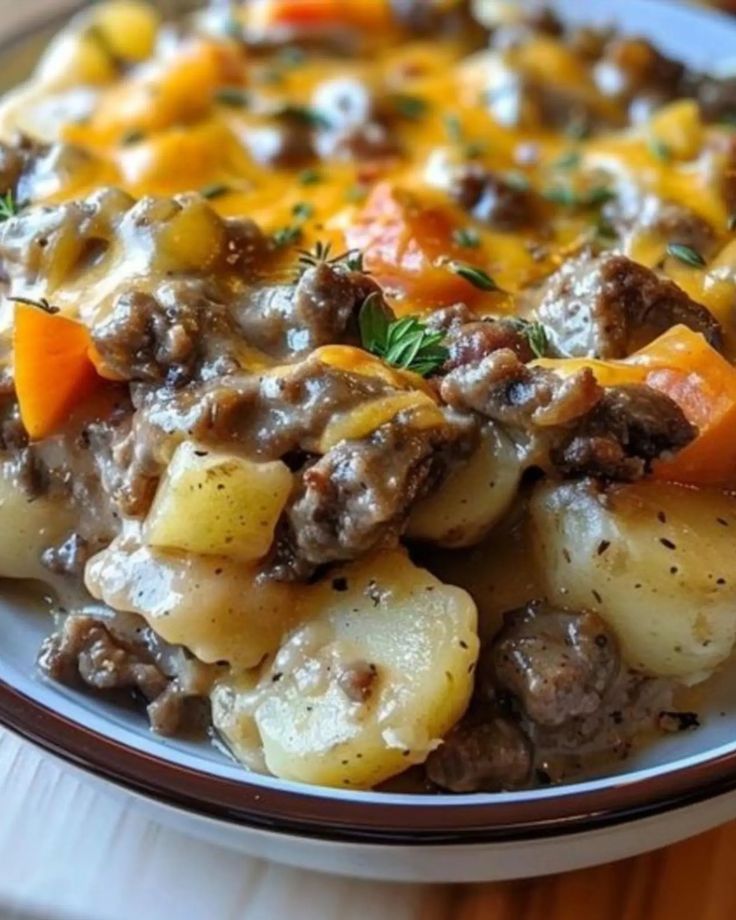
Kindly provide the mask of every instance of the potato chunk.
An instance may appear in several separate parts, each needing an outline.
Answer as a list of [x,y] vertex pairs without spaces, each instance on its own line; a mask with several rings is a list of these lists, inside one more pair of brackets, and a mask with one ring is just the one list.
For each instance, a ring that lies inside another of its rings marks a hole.
[[253,725],[260,736],[267,769],[277,776],[303,782],[343,787],[368,788],[425,759],[429,752],[465,711],[472,688],[472,673],[478,650],[475,603],[463,590],[444,585],[427,572],[414,566],[404,552],[396,549],[332,571],[326,581],[309,589],[305,604],[313,612],[306,623],[290,635],[254,690],[245,690],[231,680],[220,684],[213,693],[213,720],[240,758],[252,762]]
[[158,491],[144,528],[145,543],[155,547],[182,550],[203,555],[220,555],[246,562],[261,558],[267,553],[273,540],[274,529],[292,488],[292,474],[283,462],[256,463],[240,457],[201,448],[192,442],[185,442],[177,448]]
[[254,667],[280,646],[284,634],[298,622],[300,586],[256,581],[256,569],[230,559],[167,553],[117,538],[109,547],[91,559],[85,573],[86,586],[92,595],[118,610],[140,614],[166,642],[185,646],[205,663],[228,662],[235,672]]
[[505,514],[516,496],[523,467],[514,445],[497,427],[490,425],[483,433],[481,443],[468,462],[451,473],[438,490],[419,503],[413,510],[408,523],[408,535],[416,539],[432,542],[447,547],[470,546],[480,541]]
[[551,604],[598,611],[618,634],[627,664],[652,674],[682,679],[690,683],[702,680],[730,654],[736,637],[736,580],[732,575],[733,534],[736,529],[736,497],[714,490],[701,490],[651,481],[602,489],[588,481],[574,483],[541,485],[530,502],[533,538],[542,580]]

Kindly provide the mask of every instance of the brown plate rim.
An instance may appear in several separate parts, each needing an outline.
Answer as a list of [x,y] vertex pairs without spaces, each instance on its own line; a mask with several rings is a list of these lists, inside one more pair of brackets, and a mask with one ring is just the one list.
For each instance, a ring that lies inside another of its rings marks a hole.
[[417,796],[400,803],[388,797],[385,804],[375,800],[332,796],[329,789],[267,786],[249,782],[246,773],[238,780],[207,773],[133,748],[69,719],[0,680],[0,724],[68,763],[127,790],[192,813],[250,828],[274,831],[288,835],[360,843],[403,844],[488,843],[569,834],[648,817],[736,790],[736,751],[658,774],[614,782],[604,788],[586,789],[531,799],[506,797],[457,802],[450,796]]

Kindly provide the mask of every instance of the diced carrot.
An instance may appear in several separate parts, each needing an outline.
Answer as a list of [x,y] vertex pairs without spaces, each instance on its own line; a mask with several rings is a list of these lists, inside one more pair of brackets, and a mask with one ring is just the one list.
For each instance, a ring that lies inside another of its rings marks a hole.
[[288,27],[317,28],[325,26],[347,24],[370,28],[387,24],[390,20],[390,8],[386,0],[251,0],[246,9],[247,23],[249,27],[259,32],[282,26]]
[[670,330],[629,360],[631,364],[648,369],[644,381],[650,386],[668,395],[679,405],[690,422],[698,428],[699,436],[671,460],[658,463],[653,471],[656,478],[699,485],[736,486],[736,368],[709,345],[703,336],[682,325]]
[[13,336],[15,385],[22,421],[30,437],[35,440],[49,436],[58,430],[74,407],[94,389],[99,379],[89,355],[90,337],[84,324],[30,305],[18,304],[15,310],[15,320]]
[[736,486],[736,368],[709,345],[702,335],[682,325],[672,328],[644,348],[622,361],[602,361],[583,359],[544,359],[536,363],[567,375],[584,366],[590,367],[599,382],[604,386],[638,382],[644,383],[669,396],[678,404],[689,421],[698,428],[698,437],[670,460],[655,463],[653,475],[657,478],[686,484],[728,487]]
[[[365,266],[383,286],[403,294],[418,308],[448,305],[459,301],[470,302],[475,301],[484,293],[451,270],[451,260],[466,261],[468,252],[453,241],[453,233],[458,227],[452,211],[438,202],[422,200],[412,192],[397,188],[386,182],[376,186],[356,220],[346,231],[347,246],[362,251]],[[482,259],[482,250],[476,250],[475,260]]]

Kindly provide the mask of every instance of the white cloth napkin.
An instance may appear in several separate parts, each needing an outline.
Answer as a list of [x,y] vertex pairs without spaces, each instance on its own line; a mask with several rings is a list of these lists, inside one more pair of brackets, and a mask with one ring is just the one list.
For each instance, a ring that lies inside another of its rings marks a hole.
[[155,823],[136,809],[88,785],[82,777],[0,728],[0,918],[31,917],[47,920],[240,920],[428,920],[444,915],[445,890],[339,879],[271,865],[191,838]]

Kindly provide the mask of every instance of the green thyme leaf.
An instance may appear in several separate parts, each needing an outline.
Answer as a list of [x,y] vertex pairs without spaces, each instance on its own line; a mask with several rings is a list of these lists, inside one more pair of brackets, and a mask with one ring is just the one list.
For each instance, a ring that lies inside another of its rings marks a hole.
[[529,179],[523,172],[513,170],[504,174],[503,176],[505,183],[515,190],[521,191],[525,191],[529,190],[531,184]]
[[706,266],[706,261],[700,253],[692,247],[684,244],[676,243],[670,243],[667,247],[667,254],[692,267],[701,268]]
[[480,237],[477,231],[471,227],[465,227],[454,230],[452,236],[453,241],[459,246],[466,248],[477,248],[480,244]]
[[448,136],[451,141],[455,143],[461,143],[463,139],[463,129],[459,117],[453,113],[446,113],[443,118],[443,123]]
[[14,197],[14,194],[11,188],[5,195],[0,196],[0,222],[3,222],[15,216],[19,213],[19,209]]
[[729,231],[736,230],[736,212],[730,215],[727,222],[727,227]]
[[560,185],[548,188],[543,192],[544,198],[556,204],[570,208],[583,208],[598,207],[612,199],[614,195],[613,191],[606,186],[596,186],[584,192],[579,192],[567,185]]
[[573,140],[583,140],[589,136],[591,132],[590,124],[585,117],[578,117],[570,121],[565,128],[564,132],[567,137]]
[[670,148],[665,142],[660,139],[652,136],[648,141],[648,150],[652,157],[662,162],[669,162],[672,158],[672,152]]
[[580,165],[581,159],[581,155],[578,151],[570,150],[560,156],[553,164],[556,168],[564,170],[574,169]]
[[308,168],[301,171],[298,177],[300,184],[308,186],[320,183],[322,180],[322,174],[316,169],[312,168]]
[[314,215],[314,207],[311,203],[305,202],[299,202],[292,207],[292,214],[298,219],[302,221],[309,219]]
[[[294,216],[294,220],[291,224],[277,230],[272,235],[272,239],[276,246],[280,248],[289,245],[300,240],[302,235],[302,224],[314,214],[314,206],[307,202],[298,202],[292,208],[292,213]],[[317,246],[324,246],[325,244],[318,243]],[[329,251],[329,244],[327,244],[327,251]],[[318,257],[317,261],[323,260]]]
[[427,113],[429,106],[427,100],[419,96],[402,93],[396,93],[391,97],[391,101],[397,113],[403,117],[410,120],[419,120]]
[[455,260],[448,263],[448,266],[451,271],[477,288],[486,291],[499,291],[501,290],[492,277],[486,273],[483,269],[465,262]]
[[548,353],[549,343],[545,327],[541,323],[524,319],[520,317],[513,317],[512,322],[513,326],[525,337],[533,354],[538,358],[543,357]]
[[232,189],[227,184],[214,182],[204,186],[200,189],[200,193],[205,199],[212,200],[221,197],[229,193]]
[[145,132],[140,129],[130,129],[123,134],[120,141],[121,145],[126,146],[131,146],[140,142],[146,137]]
[[250,101],[249,94],[244,90],[236,87],[224,86],[217,90],[214,95],[215,101],[223,105],[235,108],[243,108],[248,106]]
[[8,299],[13,302],[19,303],[35,307],[40,309],[47,313],[52,315],[60,312],[60,308],[51,305],[47,299],[42,297],[37,299],[20,296],[9,296]]
[[429,329],[416,317],[404,317],[398,320],[392,319],[379,293],[375,292],[366,297],[359,314],[359,324],[362,346],[392,366],[413,371],[424,376],[439,368],[447,359],[449,353],[443,344],[445,333]]

